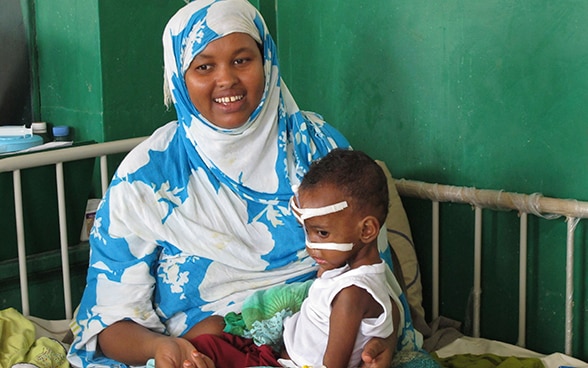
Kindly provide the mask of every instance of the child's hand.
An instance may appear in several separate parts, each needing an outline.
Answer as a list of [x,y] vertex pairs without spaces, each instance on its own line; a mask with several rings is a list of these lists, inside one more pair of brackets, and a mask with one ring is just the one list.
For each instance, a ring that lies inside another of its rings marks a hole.
[[394,350],[390,340],[395,340],[390,338],[385,339],[377,338],[371,338],[364,347],[361,357],[362,359],[362,368],[389,368],[392,361]]
[[192,354],[193,361],[184,361],[183,366],[183,368],[215,368],[214,362],[209,357],[194,350]]
[[155,356],[155,368],[215,368],[214,364],[210,358],[198,352],[188,340],[181,338],[167,338],[158,345]]
[[361,355],[362,361],[362,368],[389,368],[395,353],[398,339],[397,332],[399,328],[400,320],[400,312],[397,305],[392,300],[392,314],[394,329],[392,334],[385,339],[379,338],[371,338],[365,345]]

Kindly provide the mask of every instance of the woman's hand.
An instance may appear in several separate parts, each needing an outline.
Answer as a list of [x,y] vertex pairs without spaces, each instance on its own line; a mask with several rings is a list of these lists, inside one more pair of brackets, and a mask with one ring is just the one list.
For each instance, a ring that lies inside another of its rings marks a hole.
[[210,358],[198,352],[190,341],[183,338],[167,336],[147,329],[131,321],[126,320],[117,322],[109,326],[98,335],[98,339],[101,350],[107,357],[129,365],[144,365],[151,358],[155,359],[156,368],[214,368],[214,364]]
[[189,341],[183,338],[167,338],[158,345],[155,355],[155,360],[156,368],[215,368],[213,361],[208,357],[203,354],[199,353]]

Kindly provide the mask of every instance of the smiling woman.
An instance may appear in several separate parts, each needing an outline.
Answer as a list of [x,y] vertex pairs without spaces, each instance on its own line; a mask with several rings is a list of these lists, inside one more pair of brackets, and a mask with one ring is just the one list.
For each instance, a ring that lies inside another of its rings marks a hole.
[[[338,147],[349,148],[349,143],[339,132],[314,113],[300,111],[281,78],[275,45],[259,12],[247,0],[197,0],[183,7],[168,21],[163,37],[166,103],[173,103],[178,119],[161,127],[132,151],[120,165],[96,214],[94,227],[90,235],[91,256],[87,284],[77,315],[78,333],[71,347],[69,358],[73,366],[142,365],[154,357],[158,368],[201,366],[210,360],[196,353],[190,342],[180,337],[211,314],[221,315],[240,310],[243,301],[257,290],[314,279],[318,265],[305,251],[304,233],[288,207],[293,185],[298,185],[312,162]],[[366,357],[375,368],[389,366],[394,347],[373,338]]]
[[204,51],[196,56],[185,74],[185,81],[191,100],[195,107],[208,121],[221,128],[230,129],[238,128],[246,122],[257,107],[264,91],[264,85],[262,55],[256,42],[251,36],[243,33],[234,33],[210,43]]

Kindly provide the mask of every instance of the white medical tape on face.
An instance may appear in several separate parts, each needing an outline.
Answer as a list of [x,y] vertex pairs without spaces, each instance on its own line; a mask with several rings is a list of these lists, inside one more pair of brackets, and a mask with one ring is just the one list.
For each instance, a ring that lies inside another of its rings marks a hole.
[[[339,203],[318,208],[299,208],[295,200],[293,196],[290,201],[290,205],[293,210],[294,215],[304,227],[304,221],[309,218],[325,215],[340,211],[348,207],[347,201],[337,202]],[[313,249],[338,250],[339,251],[348,251],[352,249],[354,245],[353,243],[331,243],[311,242],[308,238],[308,236],[305,231],[306,239],[306,247]]]
[[329,243],[311,242],[307,237],[306,242],[306,246],[311,249],[337,250],[338,251],[349,251],[353,248],[354,244],[352,243]]
[[329,214],[340,211],[348,207],[347,201],[343,201],[335,204],[318,208],[299,208],[296,203],[293,196],[290,202],[291,207],[299,214],[296,214],[297,218],[304,220],[314,217],[321,216]]

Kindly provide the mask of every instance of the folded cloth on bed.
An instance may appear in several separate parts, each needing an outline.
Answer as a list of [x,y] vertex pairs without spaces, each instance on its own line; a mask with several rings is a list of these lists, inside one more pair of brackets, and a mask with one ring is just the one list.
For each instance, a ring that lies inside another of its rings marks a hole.
[[434,354],[432,355],[438,360],[442,367],[459,368],[540,368],[544,368],[544,366],[539,358],[502,357],[495,354],[459,354],[444,358],[440,358]]
[[226,326],[225,331],[233,334],[250,338],[258,345],[266,344],[272,346],[275,350],[279,350],[282,340],[283,319],[299,311],[302,303],[308,294],[308,290],[313,280],[309,280],[304,282],[298,282],[276,286],[269,289],[257,291],[251,295],[244,301],[241,313],[230,312],[225,317]]
[[56,340],[46,337],[36,338],[34,324],[14,308],[9,308],[0,311],[0,367],[24,367],[47,368],[68,368],[69,364],[66,358],[66,348]]

